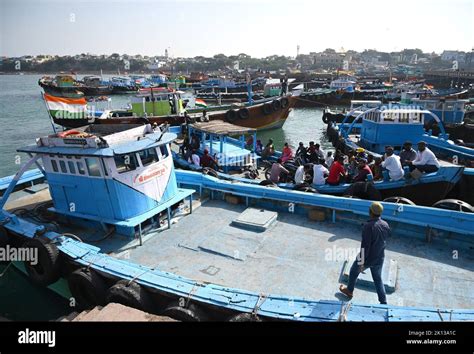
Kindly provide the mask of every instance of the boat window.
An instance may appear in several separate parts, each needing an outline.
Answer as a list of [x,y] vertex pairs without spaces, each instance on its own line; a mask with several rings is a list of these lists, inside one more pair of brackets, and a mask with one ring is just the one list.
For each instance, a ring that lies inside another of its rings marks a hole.
[[138,152],[139,155],[143,166],[146,166],[150,164],[159,161],[158,156],[155,148],[148,148],[150,149],[143,150]]
[[85,171],[83,163],[78,161],[76,164],[77,164],[77,167],[79,174],[84,175],[85,173]]
[[138,165],[135,154],[131,154],[118,155],[114,156],[114,160],[116,165],[117,172],[120,173],[124,173],[128,171],[131,171],[136,169]]
[[54,172],[59,172],[56,160],[51,159],[51,164]]
[[75,167],[73,161],[68,161],[69,172],[72,174],[76,174],[75,169]]
[[145,102],[150,102],[150,97],[148,96],[145,97]]
[[103,169],[105,176],[108,176],[107,166],[104,160],[102,158],[101,161]]
[[409,113],[402,113],[400,116],[399,122],[404,123],[408,123],[409,117]]
[[67,173],[67,170],[65,161],[61,160],[59,161],[61,172],[63,173]]
[[161,154],[163,159],[169,156],[169,154],[168,150],[167,145],[161,145],[160,148]]
[[88,174],[91,176],[100,177],[101,175],[99,164],[97,158],[85,158],[86,166],[87,166]]

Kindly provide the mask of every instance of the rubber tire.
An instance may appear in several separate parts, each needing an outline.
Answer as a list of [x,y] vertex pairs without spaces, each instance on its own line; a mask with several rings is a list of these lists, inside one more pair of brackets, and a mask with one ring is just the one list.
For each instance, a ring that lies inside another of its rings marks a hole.
[[218,178],[219,178],[218,172],[213,169],[209,167],[206,167],[202,169],[202,172],[203,174]]
[[261,186],[274,187],[278,186],[270,180],[266,179],[268,180],[263,180],[258,184]]
[[76,301],[76,306],[82,310],[90,309],[98,305],[105,305],[106,301],[107,287],[104,281],[97,272],[86,268],[80,268],[71,273],[68,277],[68,284],[72,295]]
[[263,112],[266,115],[271,114],[273,110],[272,108],[272,104],[270,103],[266,103],[262,106]]
[[367,182],[355,182],[343,193],[351,195],[356,198],[360,199],[378,201],[382,200],[380,190],[376,189],[373,183]]
[[281,103],[279,100],[275,100],[271,103],[273,111],[277,111],[281,109],[282,108]]
[[289,104],[289,99],[285,97],[281,98],[281,106],[283,109],[286,108]]
[[203,322],[207,321],[207,317],[204,313],[200,308],[193,304],[189,304],[188,307],[179,306],[179,304],[177,301],[173,301],[168,305],[162,313],[162,315],[170,317],[179,321],[188,322]]
[[[461,212],[474,213],[474,207],[467,203],[463,201],[456,199],[445,199],[437,202],[432,205],[432,207],[437,208],[451,210],[459,211]],[[447,205],[446,204],[455,206],[459,206],[460,207],[456,208],[443,207],[443,204]]]
[[59,279],[61,274],[60,259],[60,255],[57,246],[48,239],[42,237],[38,237],[26,241],[22,248],[37,249],[37,253],[38,257],[36,265],[31,265],[30,262],[25,261],[24,265],[30,279],[35,284],[41,286],[47,286],[54,283]]
[[395,203],[398,204],[411,205],[415,206],[416,204],[407,198],[403,197],[395,196],[391,197],[389,197],[384,199],[383,202]]
[[329,124],[330,120],[328,116],[328,113],[326,112],[325,111],[322,117],[322,121],[326,124]]
[[238,111],[239,118],[243,120],[248,119],[250,117],[250,113],[248,109],[247,108],[243,108]]
[[232,124],[237,120],[238,116],[238,115],[237,111],[231,109],[227,111],[225,117],[226,117],[226,121]]
[[228,322],[262,322],[262,318],[261,320],[257,315],[253,315],[252,313],[241,313],[230,317],[228,320]]
[[120,280],[115,284],[107,290],[106,303],[118,303],[127,306],[135,308],[147,312],[152,312],[153,307],[151,298],[149,294],[145,290],[145,289],[135,282],[131,282],[130,285],[128,280]]

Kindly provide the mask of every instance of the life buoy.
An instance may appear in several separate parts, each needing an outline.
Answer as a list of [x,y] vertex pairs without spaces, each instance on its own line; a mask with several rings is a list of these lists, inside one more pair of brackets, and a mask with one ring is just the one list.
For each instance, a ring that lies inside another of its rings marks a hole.
[[27,273],[34,284],[46,286],[56,282],[60,277],[60,262],[59,251],[56,245],[52,243],[48,238],[39,237],[28,240],[23,247],[29,250],[36,250],[37,258],[36,260],[26,261],[24,263]]
[[270,103],[266,103],[262,106],[263,112],[266,116],[267,115],[271,113],[272,113],[272,104]]
[[71,293],[76,301],[76,305],[79,309],[84,310],[92,308],[98,305],[105,305],[106,301],[107,286],[98,273],[90,269],[84,268],[74,270],[68,277],[68,283]]
[[276,111],[280,110],[282,106],[281,107],[281,102],[278,100],[274,100],[272,103],[272,107],[274,111]]
[[153,312],[153,303],[150,296],[145,289],[135,282],[131,282],[127,280],[120,280],[115,284],[107,290],[106,299],[106,303],[118,303],[127,306],[135,308],[147,312]]
[[236,120],[238,116],[237,112],[235,110],[231,109],[226,112],[226,120],[230,123],[234,123]]
[[229,318],[228,321],[231,322],[262,322],[262,320],[256,314],[250,313],[240,313]]
[[[203,311],[195,304],[189,304],[186,306],[179,306],[182,305],[177,301],[172,301],[165,309],[162,314],[180,321],[189,322],[202,322],[207,321],[207,317]],[[183,300],[186,302],[186,300],[182,299]]]
[[250,117],[250,113],[248,109],[247,108],[243,108],[239,110],[238,113],[240,119],[248,119]]
[[282,108],[286,108],[287,107],[289,103],[289,99],[285,97],[284,97],[282,98],[281,99],[281,106]]
[[68,130],[59,133],[56,135],[60,138],[65,138],[72,135],[79,135],[83,133],[77,130]]

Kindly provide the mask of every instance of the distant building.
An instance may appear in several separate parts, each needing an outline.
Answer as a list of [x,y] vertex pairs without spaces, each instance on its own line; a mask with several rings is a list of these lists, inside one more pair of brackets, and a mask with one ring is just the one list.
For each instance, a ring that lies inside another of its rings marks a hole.
[[336,53],[325,52],[321,53],[311,53],[309,54],[313,54],[313,64],[318,67],[327,68],[337,68],[342,67],[344,58],[343,55]]
[[459,62],[464,61],[465,57],[465,53],[460,51],[455,51],[445,50],[441,55],[441,60],[444,61],[451,61],[456,60]]

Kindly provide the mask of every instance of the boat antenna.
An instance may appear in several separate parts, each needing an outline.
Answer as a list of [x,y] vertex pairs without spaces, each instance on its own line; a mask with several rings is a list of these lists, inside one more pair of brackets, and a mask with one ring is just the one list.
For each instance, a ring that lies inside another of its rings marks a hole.
[[55,127],[53,118],[46,102],[43,91],[41,94],[41,95],[47,111],[50,118],[50,120],[54,134],[57,134],[56,128]]

